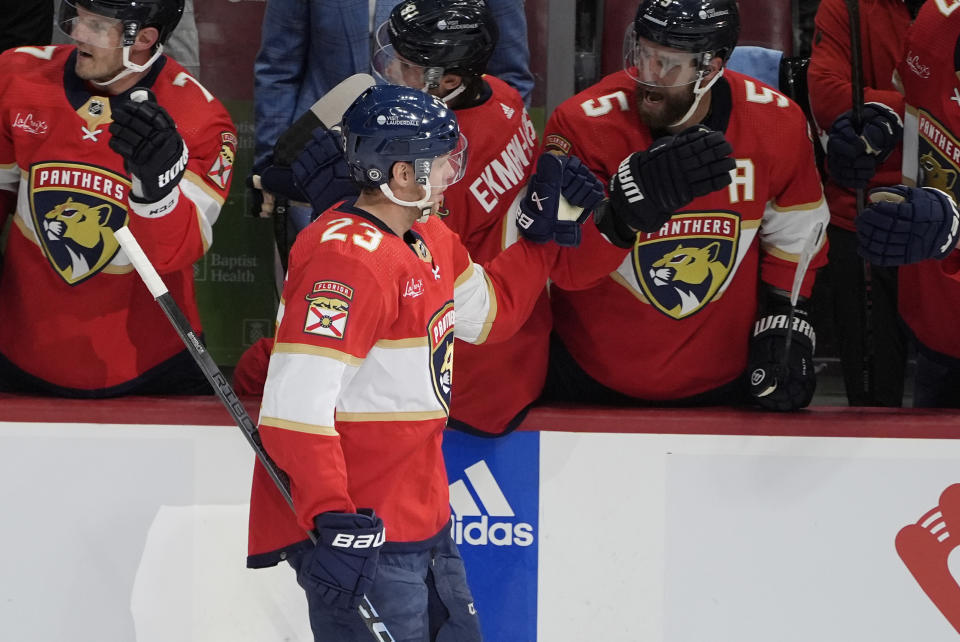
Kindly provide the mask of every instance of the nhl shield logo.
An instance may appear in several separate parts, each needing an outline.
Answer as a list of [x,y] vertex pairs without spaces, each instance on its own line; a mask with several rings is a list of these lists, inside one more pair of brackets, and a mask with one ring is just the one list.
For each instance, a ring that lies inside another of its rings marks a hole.
[[54,162],[31,165],[29,176],[29,201],[33,224],[40,244],[51,265],[66,283],[72,286],[100,272],[114,258],[120,247],[112,233],[126,225],[128,217],[126,204],[129,180],[106,169],[82,164]]
[[304,332],[311,334],[343,340],[346,330],[350,306],[354,293],[352,288],[342,283],[334,281],[319,281],[314,283],[311,293],[304,298],[309,302],[304,327]]
[[649,301],[661,312],[674,319],[682,319],[695,313],[711,302],[731,273],[736,258],[740,227],[739,215],[729,212],[685,212],[674,216],[657,232],[640,235],[632,255],[635,275]]
[[427,329],[428,333],[431,358],[430,365],[433,385],[437,397],[445,411],[449,414],[452,385],[454,346],[454,307],[453,302],[449,301],[432,317]]

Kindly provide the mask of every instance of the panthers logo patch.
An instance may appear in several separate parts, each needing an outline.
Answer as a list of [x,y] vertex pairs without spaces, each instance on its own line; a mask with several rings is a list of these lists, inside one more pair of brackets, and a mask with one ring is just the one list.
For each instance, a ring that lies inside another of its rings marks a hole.
[[955,199],[960,197],[960,187],[957,183],[957,177],[960,172],[960,143],[938,121],[925,111],[921,110],[918,113],[918,185],[935,188],[952,195]]
[[675,214],[658,232],[640,235],[632,254],[632,258],[635,275],[647,298],[659,311],[674,319],[682,319],[695,313],[711,302],[729,276],[734,266],[739,238],[740,222],[738,214],[725,212]]
[[427,327],[431,358],[430,364],[432,379],[436,395],[448,415],[451,396],[453,369],[454,341],[454,322],[455,318],[453,301],[448,301],[431,319]]
[[64,281],[72,286],[98,273],[114,258],[120,247],[112,233],[126,225],[128,217],[126,202],[130,183],[127,179],[106,169],[82,164],[55,162],[45,162],[31,166],[29,176],[29,201],[33,224],[40,244],[51,265]]
[[343,339],[346,331],[351,302],[355,291],[345,284],[335,281],[318,281],[313,284],[312,291],[305,298],[309,303],[304,328],[306,333],[338,339]]

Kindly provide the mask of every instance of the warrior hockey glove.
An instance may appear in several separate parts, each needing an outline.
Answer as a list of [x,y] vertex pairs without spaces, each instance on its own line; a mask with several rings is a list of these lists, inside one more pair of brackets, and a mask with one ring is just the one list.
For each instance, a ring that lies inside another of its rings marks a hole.
[[578,246],[581,238],[581,226],[593,209],[603,198],[603,188],[600,182],[576,156],[561,156],[550,153],[543,153],[538,160],[536,171],[528,182],[526,195],[521,199],[516,221],[522,235],[529,240],[538,243],[553,241],[562,246]]
[[812,399],[816,385],[813,359],[816,337],[813,329],[808,320],[807,311],[798,305],[794,315],[789,351],[785,358],[787,328],[790,317],[790,302],[782,297],[771,295],[777,299],[755,323],[751,340],[748,371],[751,395],[759,406],[767,410],[790,411],[806,407]]
[[941,190],[929,187],[915,188],[899,185],[871,190],[868,204],[855,220],[859,244],[859,254],[872,263],[885,266],[908,264],[930,259],[942,259],[956,247],[960,233],[960,214],[951,197]]
[[[292,165],[294,182],[299,191],[305,195],[317,216],[345,198],[359,194],[358,185],[352,180],[345,158],[340,135],[321,126],[314,130],[312,138],[306,144]],[[270,190],[267,180],[263,180],[265,189]]]
[[370,509],[360,509],[359,513],[322,513],[313,519],[319,536],[316,545],[305,553],[298,579],[304,587],[331,606],[354,610],[360,603],[362,598],[370,589],[375,579],[380,551],[385,539],[383,521]]
[[830,177],[841,186],[852,188],[865,188],[875,174],[877,166],[886,160],[901,140],[903,128],[901,119],[893,110],[880,103],[866,103],[863,108],[862,132],[858,134],[852,122],[852,111],[847,111],[835,120],[828,133],[827,154],[827,164]]
[[[149,90],[138,88],[131,92],[131,100],[119,101],[114,104],[112,113],[113,123],[108,127],[111,135],[109,147],[124,159],[124,165],[132,180],[131,200],[137,203],[157,203],[165,200],[178,185],[187,167],[188,151],[169,113],[157,103]],[[166,204],[162,211],[151,212],[154,216],[167,213],[176,201]],[[146,99],[137,102],[136,98],[146,95]]]
[[660,228],[675,212],[695,199],[727,186],[732,182],[731,172],[737,165],[731,156],[733,149],[721,132],[714,131],[700,124],[673,136],[662,137],[653,143],[648,150],[633,153],[622,161],[610,184],[610,205],[616,215],[634,229],[646,232],[653,232]]

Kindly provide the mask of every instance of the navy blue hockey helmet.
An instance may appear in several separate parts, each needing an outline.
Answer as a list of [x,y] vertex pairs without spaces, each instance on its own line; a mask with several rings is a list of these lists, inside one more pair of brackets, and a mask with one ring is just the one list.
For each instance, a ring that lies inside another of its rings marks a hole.
[[403,0],[393,8],[388,19],[377,31],[377,46],[382,49],[389,44],[407,63],[413,63],[428,70],[435,68],[434,76],[450,73],[466,76],[483,75],[497,43],[500,33],[495,19],[485,0]]
[[363,187],[375,187],[389,183],[392,165],[397,162],[409,162],[413,164],[418,182],[427,186],[434,159],[447,156],[452,172],[443,177],[443,186],[451,184],[462,177],[466,161],[466,146],[453,111],[439,99],[427,93],[407,87],[392,85],[375,85],[364,91],[348,108],[344,114],[341,125],[346,159],[353,179]]
[[[162,44],[167,41],[183,15],[185,0],[61,0],[58,24],[63,32],[72,37],[75,23],[77,19],[77,6],[94,14],[119,21],[123,24],[123,41],[121,46],[131,46],[140,30],[147,27],[156,28],[159,34],[158,42]],[[95,43],[88,43],[97,46],[102,46]]]
[[737,0],[641,0],[632,25],[635,36],[672,48],[694,53],[708,52],[726,61],[739,40],[740,22]]

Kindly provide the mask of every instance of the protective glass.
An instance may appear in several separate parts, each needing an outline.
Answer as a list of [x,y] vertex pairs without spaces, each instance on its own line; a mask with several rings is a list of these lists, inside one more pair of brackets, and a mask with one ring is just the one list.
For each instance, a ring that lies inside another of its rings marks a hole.
[[461,133],[456,148],[448,154],[433,158],[419,159],[413,161],[417,180],[423,185],[430,185],[431,191],[436,192],[443,190],[462,179],[465,173],[467,161],[467,139]]
[[398,54],[390,41],[388,27],[386,21],[379,26],[374,37],[374,52],[372,58],[372,66],[373,74],[380,83],[399,85],[421,90],[427,88],[428,84],[438,82],[441,70],[433,67],[427,68],[409,61]]
[[77,7],[71,0],[62,0],[59,11],[57,21],[58,28],[66,35],[77,42],[100,48],[123,48],[123,25],[121,20],[99,15],[81,7]]
[[710,52],[691,53],[660,45],[635,36],[632,23],[628,28],[624,40],[623,54],[625,72],[633,79],[644,86],[664,88],[682,86],[694,83],[704,72],[703,62],[711,57]]

